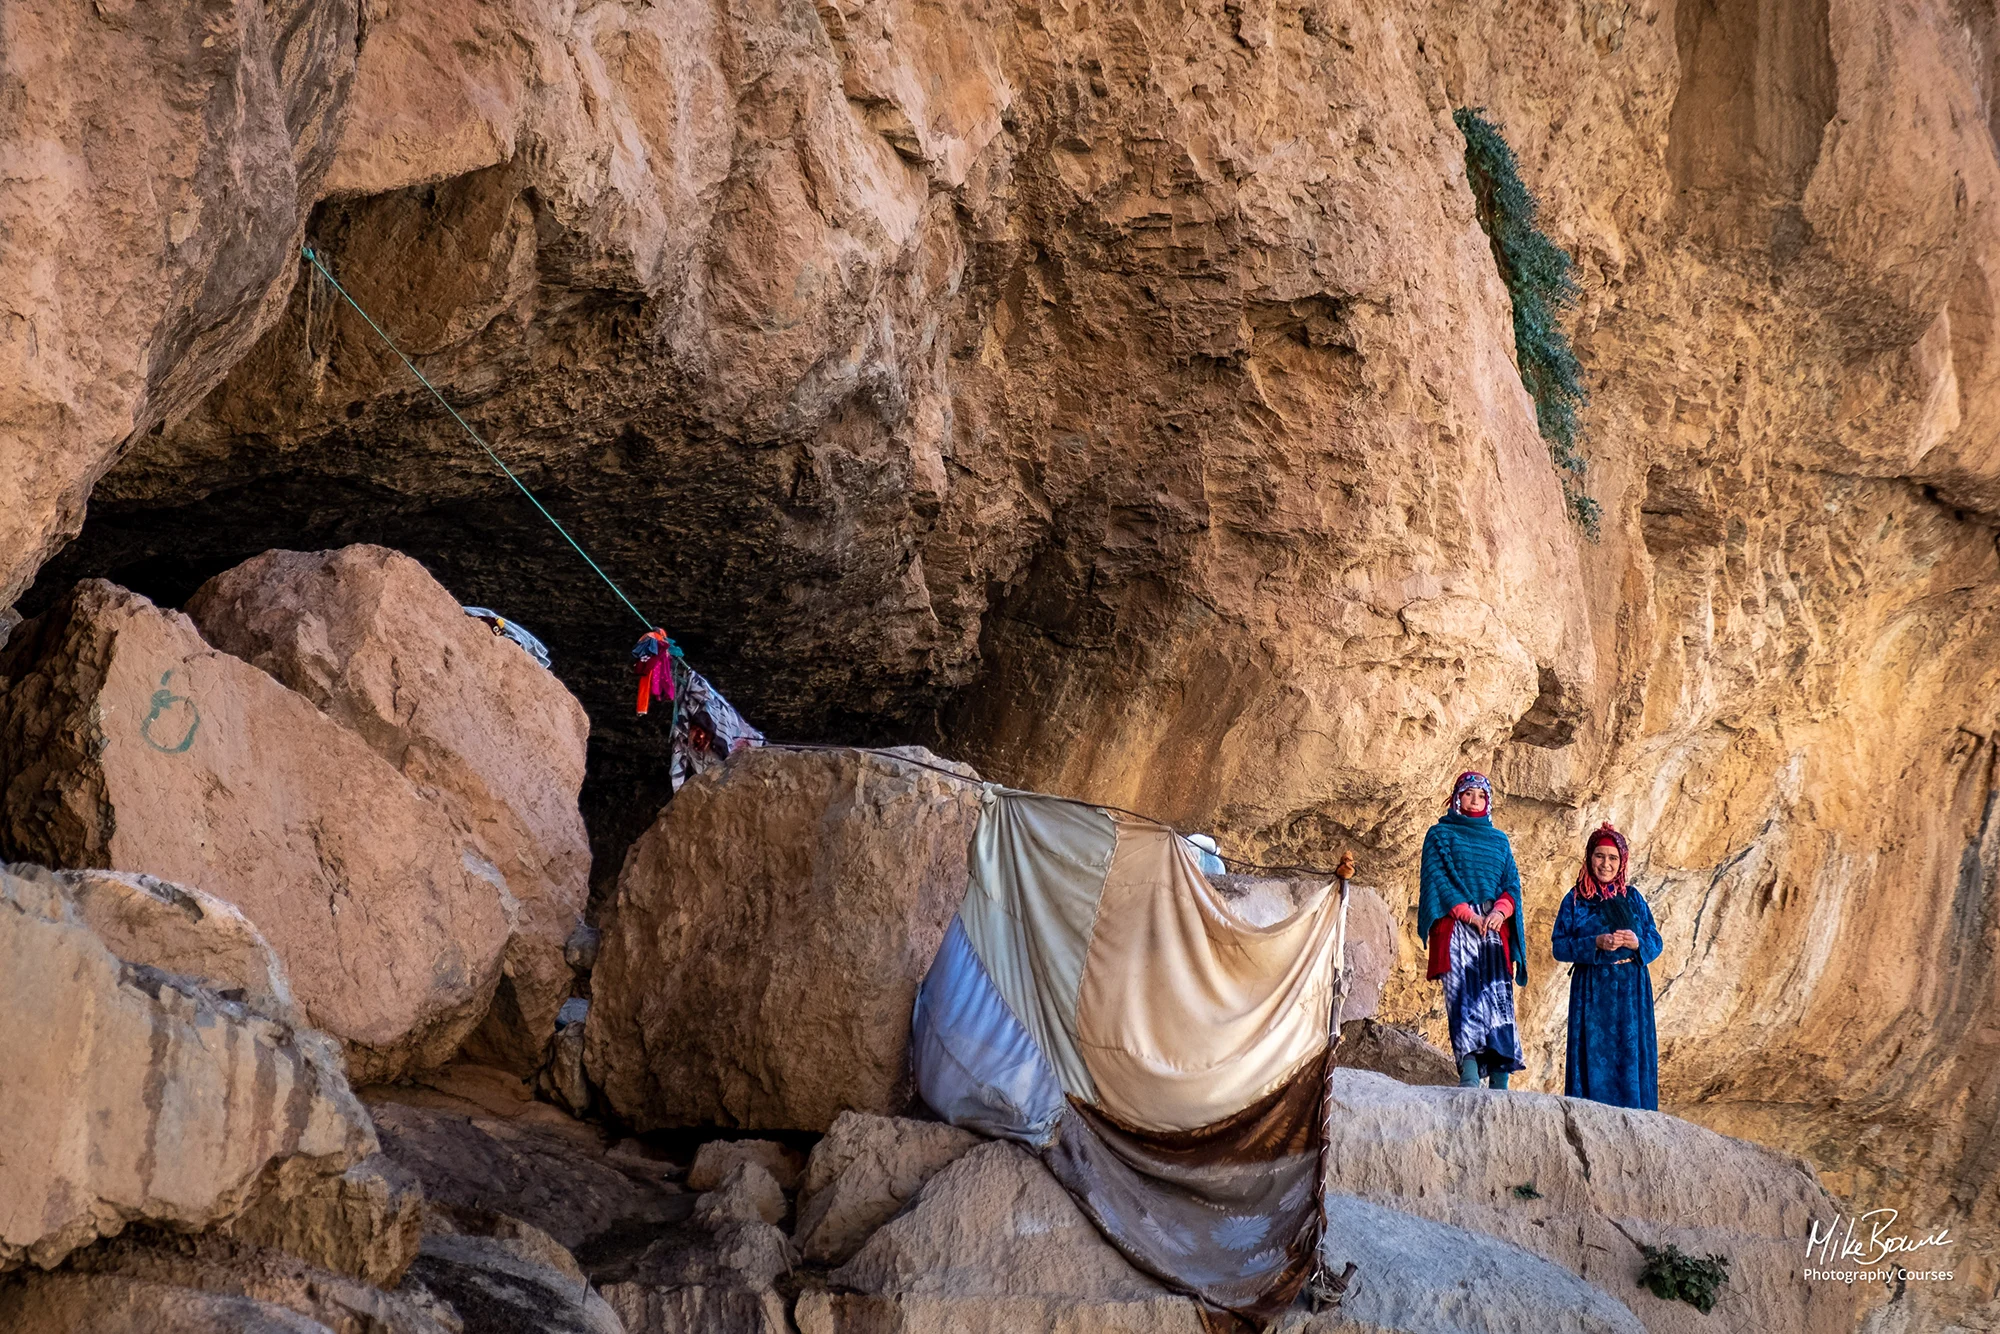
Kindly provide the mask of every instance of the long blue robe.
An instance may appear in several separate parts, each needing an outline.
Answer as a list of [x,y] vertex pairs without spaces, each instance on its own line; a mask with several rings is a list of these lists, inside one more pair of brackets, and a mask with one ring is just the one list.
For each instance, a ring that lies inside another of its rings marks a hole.
[[1639,939],[1640,949],[1598,950],[1594,938],[1617,929],[1618,923],[1606,919],[1601,903],[1579,899],[1572,889],[1562,901],[1551,935],[1555,960],[1572,964],[1564,1093],[1618,1106],[1658,1110],[1658,1054],[1649,964],[1660,955],[1664,945],[1648,905],[1635,887],[1623,894],[1633,918],[1629,926]]

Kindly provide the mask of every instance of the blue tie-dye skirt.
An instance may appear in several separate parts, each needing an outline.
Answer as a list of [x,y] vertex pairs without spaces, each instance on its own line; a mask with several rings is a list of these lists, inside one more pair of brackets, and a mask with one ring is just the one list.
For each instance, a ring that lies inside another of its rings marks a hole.
[[1482,936],[1476,926],[1456,922],[1450,941],[1450,965],[1442,978],[1454,1060],[1461,1063],[1469,1056],[1478,1057],[1481,1075],[1489,1076],[1496,1071],[1514,1072],[1523,1069],[1516,1027],[1513,978],[1499,930]]

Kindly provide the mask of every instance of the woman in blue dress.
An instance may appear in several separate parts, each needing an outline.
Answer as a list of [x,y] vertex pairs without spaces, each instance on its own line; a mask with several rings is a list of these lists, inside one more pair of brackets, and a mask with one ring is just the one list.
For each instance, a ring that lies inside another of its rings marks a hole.
[[1628,884],[1629,848],[1623,835],[1607,822],[1587,838],[1583,869],[1559,908],[1551,936],[1554,958],[1571,964],[1565,1085],[1565,1094],[1624,1107],[1657,1110],[1657,1049],[1653,996],[1648,965],[1662,952],[1662,941],[1649,908],[1637,889]]

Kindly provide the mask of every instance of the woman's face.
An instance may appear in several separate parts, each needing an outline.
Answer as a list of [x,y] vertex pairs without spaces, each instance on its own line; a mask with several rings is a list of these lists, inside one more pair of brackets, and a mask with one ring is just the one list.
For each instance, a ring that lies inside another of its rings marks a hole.
[[1459,794],[1457,805],[1460,813],[1469,817],[1474,817],[1486,814],[1489,806],[1489,795],[1485,790],[1469,788]]
[[1593,876],[1600,884],[1609,884],[1614,881],[1619,871],[1620,857],[1615,846],[1607,843],[1600,844],[1592,850],[1589,857],[1590,867]]

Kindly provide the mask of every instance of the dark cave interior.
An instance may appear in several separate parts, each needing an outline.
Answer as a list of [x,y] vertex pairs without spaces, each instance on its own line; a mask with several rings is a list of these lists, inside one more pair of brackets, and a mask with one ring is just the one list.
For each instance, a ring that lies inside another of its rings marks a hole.
[[[633,615],[518,493],[508,490],[433,504],[350,480],[300,472],[266,476],[183,504],[156,506],[116,500],[93,502],[82,533],[45,565],[16,606],[23,618],[37,615],[80,579],[101,577],[177,609],[208,579],[271,547],[315,551],[363,542],[394,548],[419,560],[462,603],[492,607],[521,623],[549,647],[553,670],[585,707],[592,725],[581,805],[591,838],[593,916],[614,884],[627,847],[651,824],[670,795],[665,769],[665,718],[635,714],[629,649],[643,631]],[[687,552],[651,571],[606,570],[642,608],[654,614],[684,648],[690,661],[771,738],[859,744],[937,743],[937,712],[920,699],[904,710],[875,714],[817,697],[752,662],[730,629],[729,608],[704,603],[701,552]],[[560,517],[567,498],[561,488],[538,489],[538,498]],[[577,531],[588,550],[593,533]]]

